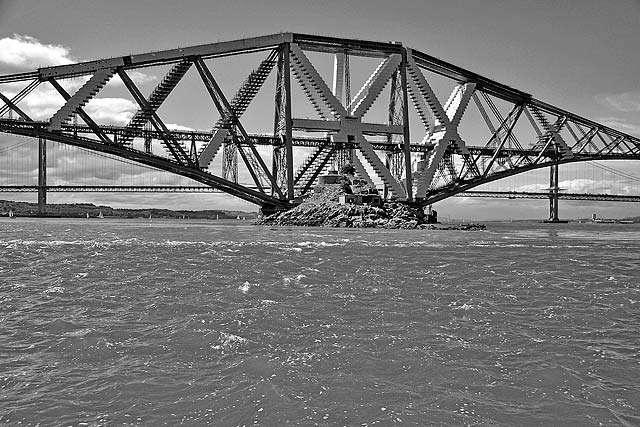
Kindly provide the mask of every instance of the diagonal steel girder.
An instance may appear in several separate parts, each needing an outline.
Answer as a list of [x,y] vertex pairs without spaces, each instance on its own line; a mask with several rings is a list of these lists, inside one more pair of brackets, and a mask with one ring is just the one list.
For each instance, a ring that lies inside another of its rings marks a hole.
[[[371,145],[362,134],[366,131],[376,127],[380,130],[391,131],[391,127],[387,125],[366,125],[361,122],[362,118],[373,104],[401,62],[401,54],[392,54],[384,58],[382,62],[346,108],[333,93],[299,46],[292,42],[291,47],[292,60],[291,65],[292,69],[307,96],[319,114],[325,120],[293,119],[293,128],[307,128],[312,127],[318,130],[325,130],[333,133],[335,141],[346,142],[353,141],[376,173],[398,198],[405,198],[407,194],[404,188],[393,176],[375,153]],[[400,128],[396,127],[394,133],[399,133]]]
[[9,109],[14,111],[23,119],[31,122],[31,118],[23,111],[10,99],[1,93],[0,94],[0,100],[2,100],[6,105]]
[[304,194],[310,190],[313,183],[318,176],[325,167],[328,162],[332,157],[336,151],[335,145],[334,147],[330,147],[330,149],[324,156],[320,158],[318,163],[305,185],[300,194]]
[[[475,89],[475,83],[463,83],[456,86],[445,105],[441,105],[435,97],[428,102],[438,120],[441,124],[433,134],[428,133],[423,140],[433,145],[434,149],[427,154],[424,170],[420,171],[415,180],[416,188],[415,193],[417,198],[424,198],[428,189],[432,183],[439,164],[449,146],[453,145],[457,153],[463,156],[472,168],[476,168],[464,141],[459,134],[457,128]],[[423,76],[419,69],[413,75],[417,77]],[[427,83],[425,79],[421,84]]]
[[[252,101],[264,84],[275,63],[274,58],[278,49],[272,51],[266,59],[261,62],[257,69],[252,71],[231,100],[230,105],[235,117],[239,119],[244,113]],[[232,116],[223,114],[214,127],[214,133],[210,140],[201,149],[199,158],[201,167],[207,167],[212,161],[224,142],[229,136]],[[219,98],[218,100],[222,106],[222,102]]]
[[[41,84],[39,79],[35,79],[20,91],[11,99],[11,103],[15,105],[17,104],[28,95],[37,87]],[[4,106],[0,107],[0,116],[2,116],[11,109],[10,103]]]
[[[104,143],[111,144],[112,142],[108,137],[85,111],[82,107],[78,107],[76,111],[99,139]],[[71,95],[52,77],[48,79],[48,80],[53,87],[58,91],[63,98],[67,101],[71,98]]]
[[176,161],[182,164],[192,167],[197,167],[197,165],[186,152],[180,143],[173,138],[170,131],[149,104],[145,98],[127,74],[124,69],[118,67],[117,72],[128,90],[143,110],[150,112],[150,121],[157,131],[161,133],[164,142]]
[[[239,120],[230,104],[208,68],[201,58],[195,58],[195,64],[203,82],[221,115],[227,115],[231,117],[231,121],[235,127],[239,130],[245,142],[249,147],[253,155],[258,162],[263,172],[268,178],[272,188],[277,192],[280,198],[285,198],[274,177],[270,172],[251,140],[248,134]],[[238,149],[256,185],[262,189],[260,180],[246,155],[243,152],[242,146],[238,145]]]
[[[553,143],[555,142],[555,152],[558,157],[572,157],[573,154],[570,149],[558,133],[558,132],[565,124],[567,120],[567,116],[560,116],[553,125],[548,127],[550,129],[541,137],[544,144],[540,150],[538,156],[534,159],[533,163],[538,163]],[[565,150],[568,150],[568,155],[565,154]],[[558,142],[562,139],[562,143]]]
[[[550,144],[548,143],[553,142],[559,153],[562,156],[572,157],[573,153],[563,137],[559,133],[566,123],[569,118],[565,115],[557,115],[557,120],[553,125],[549,123],[536,106],[530,104],[525,111],[525,114],[546,149]],[[536,117],[538,121],[544,132],[541,131],[536,122]]]
[[157,112],[164,102],[182,79],[191,66],[192,60],[186,60],[177,63],[170,69],[152,92],[146,99],[146,104],[149,108],[148,109],[140,108],[130,120],[126,127],[123,137],[119,142],[123,144],[128,142],[134,138],[135,133],[141,129],[149,119],[153,112]]
[[77,90],[53,116],[49,120],[51,130],[60,131],[62,127],[80,107],[84,106],[88,102],[100,91],[113,76],[116,72],[116,68],[104,68],[98,70],[86,81],[84,85]]
[[[485,144],[485,148],[489,146],[493,140],[497,140],[498,144],[488,164],[482,173],[482,177],[486,177],[490,171],[499,154],[511,135],[516,124],[521,114],[525,108],[524,104],[516,105],[503,121],[498,129],[493,129],[493,134],[489,141]],[[480,155],[477,155],[474,161],[476,165]],[[488,123],[492,129],[493,125],[489,121]],[[504,133],[504,137],[500,135]]]
[[[523,150],[521,145],[513,131],[523,111],[526,111],[526,103],[523,102],[514,104],[510,112],[504,118],[488,94],[480,92],[494,116],[499,122],[499,127],[496,129],[477,93],[474,93],[473,98],[478,109],[492,135],[483,148],[488,148],[493,145],[500,147],[491,156],[492,160],[488,166],[484,166],[484,161],[481,162],[484,168],[482,176],[486,176],[489,172],[492,165],[498,157],[504,157],[503,149],[508,141],[510,144],[510,150],[514,146],[521,151],[521,153],[518,160],[514,160],[515,156],[507,155],[507,161],[512,168],[524,162],[531,164],[532,162],[527,152]],[[474,160],[476,166],[483,155],[478,152]],[[493,144],[496,140],[499,144]]]

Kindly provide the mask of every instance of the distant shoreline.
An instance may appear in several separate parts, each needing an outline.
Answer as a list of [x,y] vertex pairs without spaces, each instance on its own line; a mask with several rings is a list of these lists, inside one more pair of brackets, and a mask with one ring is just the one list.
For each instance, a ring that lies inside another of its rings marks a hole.
[[15,217],[42,218],[87,218],[98,218],[101,213],[103,217],[120,218],[134,218],[183,219],[233,219],[242,218],[254,221],[257,217],[257,213],[252,213],[240,211],[220,210],[177,210],[150,208],[134,209],[122,209],[88,203],[66,204],[48,204],[46,215],[39,215],[37,203],[0,200],[0,216],[8,216],[11,211]]

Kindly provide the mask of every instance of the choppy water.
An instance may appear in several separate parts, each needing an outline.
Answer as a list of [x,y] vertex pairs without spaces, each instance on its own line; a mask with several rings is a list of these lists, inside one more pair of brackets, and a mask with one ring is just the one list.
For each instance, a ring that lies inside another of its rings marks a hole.
[[361,425],[477,425],[481,426],[544,425],[640,425],[640,227],[636,225],[574,224],[556,226],[537,224],[490,224],[487,232],[336,230],[312,228],[264,228],[250,225],[195,222],[0,219],[0,424],[12,425]]

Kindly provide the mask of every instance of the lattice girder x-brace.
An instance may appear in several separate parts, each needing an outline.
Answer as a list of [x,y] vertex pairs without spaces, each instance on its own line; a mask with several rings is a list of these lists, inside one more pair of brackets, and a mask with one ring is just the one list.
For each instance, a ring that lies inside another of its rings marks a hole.
[[146,103],[150,109],[147,110],[140,108],[132,117],[126,127],[124,134],[119,142],[123,144],[130,142],[138,131],[146,124],[152,113],[157,111],[182,79],[192,65],[192,61],[187,59],[176,63],[166,74],[146,99]]
[[2,108],[6,108],[7,111],[14,111],[24,120],[28,121],[32,121],[30,117],[21,109],[17,106],[14,100],[10,99],[1,93],[0,94],[0,100],[2,100],[6,105]]
[[[232,123],[240,133],[241,136],[253,155],[262,170],[261,172],[268,178],[272,188],[277,192],[279,197],[283,199],[285,198],[274,177],[271,173],[254,145],[245,129],[235,114],[231,105],[211,73],[209,69],[201,58],[195,58],[195,64],[197,69],[205,86],[221,116],[228,116],[232,118]],[[242,146],[237,144],[238,150],[243,158],[245,164],[251,175],[254,182],[261,192],[264,192],[260,179],[244,151]]]
[[[528,105],[524,112],[534,130],[540,139],[542,139],[542,146],[548,147],[550,142],[553,142],[557,149],[560,156],[565,157],[572,158],[574,154],[569,146],[560,134],[560,130],[564,127],[567,122],[567,118],[561,115],[559,116],[554,124],[550,124],[536,106],[532,105]],[[538,125],[538,121],[542,129],[542,131]]]
[[166,125],[148,103],[146,99],[128,75],[122,68],[118,68],[117,72],[126,87],[142,109],[150,113],[150,122],[162,136],[163,142],[176,161],[181,164],[192,167],[197,167],[197,166],[183,147],[172,135]]
[[426,131],[422,143],[433,142],[432,134],[446,130],[451,131],[448,136],[453,137],[459,154],[466,154],[467,152],[464,142],[457,132],[457,128],[475,89],[475,83],[463,83],[456,86],[449,97],[447,103],[443,106],[439,101],[421,70],[411,55],[411,50],[407,48],[407,76],[408,90]]
[[406,191],[385,166],[362,133],[369,131],[379,131],[384,129],[394,133],[399,133],[401,126],[394,126],[362,123],[362,118],[371,107],[401,63],[401,54],[392,54],[386,57],[365,83],[346,108],[334,94],[298,45],[292,42],[291,47],[291,68],[302,88],[320,116],[323,120],[293,119],[293,125],[300,128],[311,127],[318,130],[325,130],[332,133],[334,141],[347,142],[354,142],[364,157],[384,183],[388,185],[394,195],[399,198],[406,198]]
[[[464,157],[468,167],[478,174],[477,169],[464,141],[458,133],[458,126],[475,90],[475,83],[460,83],[452,92],[446,104],[442,106],[434,95],[424,100],[428,105],[439,123],[434,124],[433,129],[440,129],[430,134],[429,127],[424,128],[427,132],[423,141],[433,145],[433,149],[427,154],[425,168],[414,182],[416,189],[415,198],[424,198],[429,187],[433,180],[439,164],[448,146],[453,145],[455,152]],[[414,69],[411,75],[420,80],[419,84],[424,88],[428,87],[426,80],[419,69]],[[430,94],[434,93],[429,89]],[[419,93],[424,94],[424,90]]]
[[[474,93],[474,99],[488,127],[492,131],[492,135],[485,147],[495,146],[495,150],[487,164],[486,164],[482,173],[482,177],[486,177],[490,172],[496,160],[500,155],[503,148],[512,136],[513,130],[521,114],[526,108],[524,104],[515,105],[505,118],[504,118],[497,129],[493,126],[479,100]],[[529,164],[531,161],[528,157],[523,155],[521,161],[526,160]],[[479,153],[474,160],[476,164],[481,157]],[[511,167],[515,167],[515,162],[510,162]]]
[[21,109],[17,107],[17,104],[34,90],[40,83],[40,79],[36,79],[32,81],[20,91],[16,94],[10,99],[0,93],[0,98],[5,102],[5,106],[0,106],[0,117],[11,110],[12,110],[19,114],[22,118],[26,120],[31,120],[24,117],[29,117]]
[[[245,112],[251,102],[263,86],[275,63],[274,58],[277,54],[277,48],[270,53],[268,57],[261,62],[257,69],[253,70],[245,80],[236,93],[230,102],[231,108],[236,118],[239,119]],[[230,136],[231,132],[229,126],[233,117],[223,114],[216,124],[213,135],[208,143],[203,146],[200,152],[200,165],[205,168],[211,163],[222,145]]]

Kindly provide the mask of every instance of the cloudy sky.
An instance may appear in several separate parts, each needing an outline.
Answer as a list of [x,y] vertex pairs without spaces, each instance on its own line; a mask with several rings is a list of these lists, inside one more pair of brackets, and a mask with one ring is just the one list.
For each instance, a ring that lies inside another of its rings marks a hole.
[[[377,0],[338,1],[297,0],[259,1],[237,0],[182,0],[93,0],[0,0],[0,74],[30,70],[38,67],[213,42],[286,31],[386,41],[394,40],[529,93],[539,99],[640,137],[640,58],[638,47],[640,36],[640,0],[575,0],[571,1],[465,0],[434,1],[418,0],[381,1]],[[50,201],[87,201],[122,206],[174,204],[174,208],[237,208],[253,210],[252,206],[221,195],[178,195],[50,194]],[[437,209],[445,216],[480,219],[547,216],[547,203],[543,201],[515,201],[454,199],[440,203]],[[201,89],[187,82],[182,94],[166,107],[167,121],[178,126],[202,129],[210,128],[216,120],[204,106],[209,102]],[[87,110],[103,123],[125,123],[137,109],[130,98],[124,97],[117,81],[113,81],[108,92],[88,105]],[[561,217],[589,216],[594,210],[605,216],[640,215],[637,204],[592,204],[561,202]],[[237,71],[244,64],[231,62],[216,72],[230,96],[246,75]],[[38,117],[45,117],[58,109],[53,94],[43,93],[29,101],[31,110]],[[131,75],[147,94],[167,70],[151,69]],[[0,138],[0,156],[8,146],[31,152],[35,146],[2,134]],[[590,180],[594,186],[602,185],[603,175],[564,177],[560,177],[569,188]],[[273,118],[255,120],[255,131],[266,131]],[[624,165],[625,172],[640,176],[640,169],[636,165]],[[4,198],[36,199],[34,195],[0,195]],[[69,156],[60,155],[53,167],[63,167]],[[1,177],[10,170],[0,157]],[[69,89],[80,86],[83,81],[67,82]],[[526,180],[519,185],[537,185]]]

